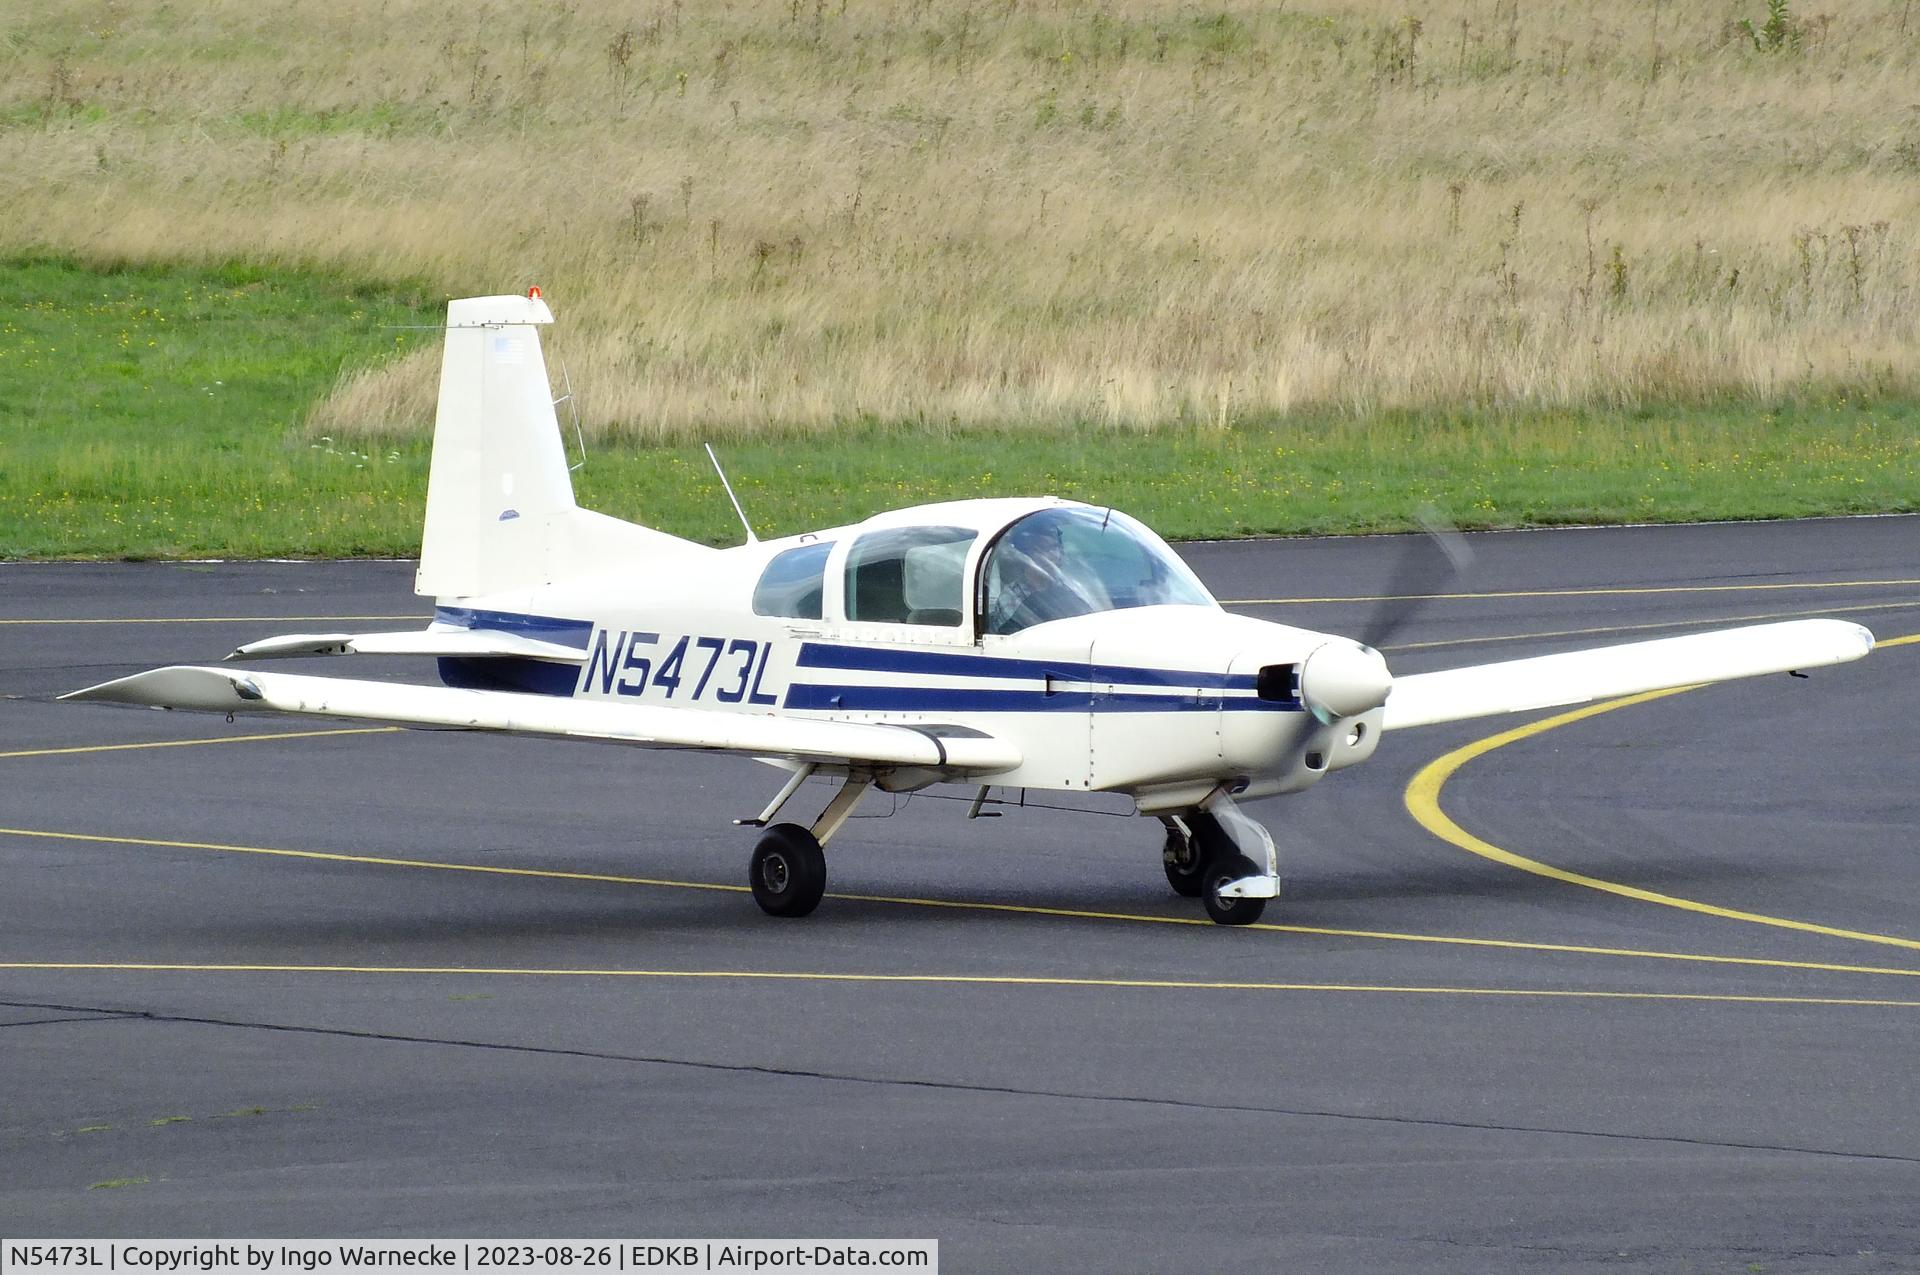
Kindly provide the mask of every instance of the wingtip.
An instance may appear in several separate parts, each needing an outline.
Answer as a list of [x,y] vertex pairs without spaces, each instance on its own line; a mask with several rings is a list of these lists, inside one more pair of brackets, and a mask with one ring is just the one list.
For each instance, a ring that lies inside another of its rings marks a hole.
[[136,680],[139,675],[134,677],[114,679],[65,693],[57,697],[57,702],[89,702],[134,703],[121,692],[127,684]]
[[111,703],[134,706],[192,709],[210,711],[237,711],[260,697],[259,688],[246,673],[235,674],[209,667],[191,666],[167,666],[98,684],[62,695],[61,700]]
[[128,679],[123,678],[95,684],[64,693],[56,697],[57,702],[77,702],[110,701],[114,700],[113,689]]

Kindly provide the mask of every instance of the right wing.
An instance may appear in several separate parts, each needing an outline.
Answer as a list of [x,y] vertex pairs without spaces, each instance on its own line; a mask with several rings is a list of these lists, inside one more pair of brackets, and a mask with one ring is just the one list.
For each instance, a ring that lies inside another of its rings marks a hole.
[[371,721],[410,726],[546,735],[650,747],[727,751],[757,756],[864,765],[920,767],[962,774],[987,774],[1012,769],[1023,761],[1019,750],[1004,740],[963,728],[826,721],[508,692],[190,666],[157,669],[69,693],[61,699],[232,713],[272,712]]
[[1394,678],[1382,727],[1389,730],[1578,703],[1616,696],[1823,666],[1862,658],[1874,648],[1873,634],[1863,626],[1834,619],[1811,619],[1722,630]]

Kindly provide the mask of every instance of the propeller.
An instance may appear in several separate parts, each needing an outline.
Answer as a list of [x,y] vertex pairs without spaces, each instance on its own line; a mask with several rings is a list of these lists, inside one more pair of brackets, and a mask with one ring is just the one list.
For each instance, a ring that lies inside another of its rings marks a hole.
[[1315,649],[1298,670],[1300,699],[1324,725],[1382,707],[1394,681],[1378,648],[1409,622],[1429,599],[1448,587],[1471,563],[1471,551],[1464,539],[1428,507],[1416,513],[1424,533],[1412,539],[1394,567],[1385,596],[1364,627],[1359,640],[1335,638]]
[[1411,539],[1395,566],[1381,604],[1369,618],[1358,640],[1365,646],[1379,649],[1420,611],[1426,602],[1456,580],[1471,564],[1472,552],[1462,535],[1441,520],[1436,510],[1429,506],[1415,512],[1423,533]]

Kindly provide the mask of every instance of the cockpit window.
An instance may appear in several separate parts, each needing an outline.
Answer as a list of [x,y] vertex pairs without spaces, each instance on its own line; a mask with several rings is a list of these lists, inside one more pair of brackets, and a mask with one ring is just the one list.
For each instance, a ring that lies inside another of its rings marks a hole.
[[772,558],[757,583],[753,597],[753,612],[758,615],[821,620],[823,586],[825,567],[833,542],[815,542],[784,551]]
[[1070,508],[1043,510],[1015,522],[989,549],[981,570],[980,601],[985,633],[1008,634],[1048,621],[1098,612],[1154,605],[1214,605],[1204,587],[1179,558],[1148,529],[1118,511]]
[[968,549],[977,536],[973,530],[953,527],[910,527],[873,532],[858,539],[848,554],[845,577],[845,607],[847,620],[955,627],[962,622],[965,597],[963,575]]

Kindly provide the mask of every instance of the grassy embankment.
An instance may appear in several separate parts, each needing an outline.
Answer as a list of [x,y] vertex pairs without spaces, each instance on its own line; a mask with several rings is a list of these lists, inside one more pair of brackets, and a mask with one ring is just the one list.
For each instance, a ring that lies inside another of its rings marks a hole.
[[[1834,0],[1818,16],[1747,0],[1671,0],[1598,8],[1565,0],[1318,0],[1303,7],[1252,3],[803,0],[502,11],[427,0],[141,6],[25,0],[0,16],[0,172],[33,177],[0,183],[0,254],[67,256],[86,264],[259,262],[286,291],[234,301],[227,324],[296,301],[254,350],[293,341],[277,404],[206,417],[221,446],[120,427],[109,450],[96,429],[115,408],[151,425],[150,400],[98,395],[81,360],[8,384],[0,425],[6,552],[404,550],[413,538],[435,364],[430,342],[396,348],[324,278],[417,280],[422,297],[546,285],[593,449],[582,489],[599,506],[722,537],[728,522],[686,442],[724,440],[760,519],[783,529],[929,495],[1044,488],[1125,504],[1179,534],[1393,525],[1424,498],[1469,523],[1768,514],[1920,505],[1914,439],[1920,372],[1920,146],[1906,108],[1920,65],[1920,20],[1885,0]],[[112,534],[111,500],[173,500],[173,520]],[[252,496],[267,519],[242,530],[206,520],[231,496]],[[101,408],[79,429],[50,408],[63,384]],[[193,273],[120,278],[171,303]],[[381,465],[330,471],[322,436]],[[45,475],[76,496],[50,512]]]
[[[962,431],[940,439],[872,426],[827,438],[753,438],[726,443],[726,462],[762,534],[789,533],[901,504],[956,496],[1051,492],[1123,506],[1174,536],[1391,528],[1426,501],[1468,526],[1628,518],[1771,516],[1911,506],[1920,415],[1907,406],[1833,401],[1758,417],[1735,412],[1542,414],[1530,417],[1396,413],[1363,422],[1332,415],[1299,416],[1275,428],[1044,435]],[[369,440],[311,436],[298,425],[308,404],[347,369],[439,339],[403,325],[435,322],[438,300],[257,269],[93,272],[44,261],[0,270],[0,423],[0,451],[0,556],[398,554],[415,552],[429,455],[424,437]],[[691,446],[626,447],[595,441],[576,480],[584,504],[708,540],[732,540],[738,528],[701,452]]]

